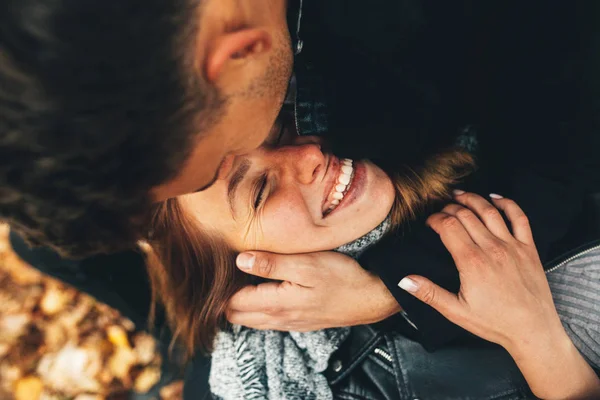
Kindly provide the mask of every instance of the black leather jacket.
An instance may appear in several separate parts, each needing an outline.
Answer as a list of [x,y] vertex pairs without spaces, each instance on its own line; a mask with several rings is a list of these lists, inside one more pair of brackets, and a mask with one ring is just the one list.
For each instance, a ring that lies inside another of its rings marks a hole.
[[[600,132],[600,71],[600,43],[594,40],[600,33],[600,25],[595,22],[600,15],[600,3],[592,2],[576,7],[569,3],[554,1],[443,2],[414,0],[378,0],[368,3],[350,0],[304,0],[303,18],[298,32],[293,25],[292,33],[304,42],[295,66],[297,84],[296,123],[300,134],[328,134],[338,155],[353,158],[369,158],[386,167],[419,163],[428,155],[451,144],[465,127],[474,127],[480,146],[478,162],[480,170],[460,188],[483,194],[498,193],[516,200],[529,217],[540,256],[545,262],[585,241],[592,217],[581,214],[589,195],[600,190]],[[435,233],[425,227],[424,215],[402,230],[411,234],[390,237],[372,248],[359,260],[362,266],[379,275],[418,330],[401,320],[394,326],[432,350],[465,335],[464,331],[398,287],[398,282],[409,273],[424,275],[449,290],[456,292],[459,286],[458,274],[451,258]]]
[[535,398],[531,393],[524,379],[508,353],[499,347],[480,340],[473,340],[467,343],[449,346],[430,354],[418,343],[399,335],[378,331],[370,326],[353,327],[352,334],[339,351],[334,355],[326,373],[333,390],[335,398],[348,400],[353,399],[385,400],[414,399],[436,400],[441,399],[526,399]]

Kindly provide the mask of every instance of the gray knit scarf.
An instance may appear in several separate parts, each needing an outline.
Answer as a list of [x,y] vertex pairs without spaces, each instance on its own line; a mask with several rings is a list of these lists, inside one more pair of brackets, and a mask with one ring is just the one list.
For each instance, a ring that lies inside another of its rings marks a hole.
[[[303,333],[299,332],[262,331],[234,325],[231,331],[220,331],[215,340],[209,382],[211,392],[215,398],[226,400],[264,400],[308,400],[315,399],[322,400],[333,399],[332,391],[323,373],[326,369],[331,355],[349,335],[350,328],[335,328]],[[364,236],[334,250],[356,258],[372,245],[381,239],[390,228],[389,215],[381,224]]]

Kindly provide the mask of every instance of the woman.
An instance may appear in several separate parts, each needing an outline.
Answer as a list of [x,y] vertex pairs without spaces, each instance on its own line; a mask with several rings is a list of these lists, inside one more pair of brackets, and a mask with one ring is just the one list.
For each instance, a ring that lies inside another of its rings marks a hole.
[[[362,250],[380,236],[363,236],[369,233],[386,231],[386,220],[395,227],[412,216],[417,208],[431,206],[437,201],[449,198],[450,189],[472,166],[472,158],[461,150],[452,150],[432,158],[422,170],[395,174],[393,183],[381,169],[369,162],[355,163],[324,154],[315,140],[310,138],[296,138],[292,145],[279,149],[263,148],[236,162],[233,173],[207,191],[168,201],[157,210],[151,241],[162,263],[152,263],[149,269],[155,291],[165,305],[176,336],[181,339],[190,353],[197,349],[211,350],[216,330],[225,327],[225,305],[227,300],[245,281],[243,276],[236,275],[234,260],[237,253],[251,248],[282,253],[310,252],[335,249],[350,242],[356,248],[340,247],[340,251]],[[325,351],[325,366],[328,357],[344,338],[344,331],[324,332],[318,339],[325,345],[316,347]],[[323,372],[319,357],[308,357],[313,372]],[[238,343],[253,343],[251,337],[239,330],[233,334],[244,339]],[[297,348],[308,338],[297,334],[290,339]],[[241,349],[218,345],[216,351],[233,353]],[[259,378],[254,386],[249,382],[249,389],[261,392]],[[277,336],[282,349],[286,347],[284,338]],[[219,382],[213,372],[212,383]],[[257,343],[266,344],[264,336]],[[313,389],[320,384],[312,382]]]

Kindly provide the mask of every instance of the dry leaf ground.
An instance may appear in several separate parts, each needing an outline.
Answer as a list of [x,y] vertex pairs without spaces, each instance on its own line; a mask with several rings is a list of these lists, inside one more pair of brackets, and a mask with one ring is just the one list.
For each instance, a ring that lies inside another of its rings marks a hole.
[[[86,295],[43,275],[19,259],[11,249],[8,238],[9,228],[0,224],[0,400],[110,400],[127,399],[131,391],[145,393],[159,381],[162,361],[154,339],[148,334],[135,331],[133,323],[123,317],[116,311]],[[181,400],[182,383],[177,382],[161,390],[160,395],[162,400]]]

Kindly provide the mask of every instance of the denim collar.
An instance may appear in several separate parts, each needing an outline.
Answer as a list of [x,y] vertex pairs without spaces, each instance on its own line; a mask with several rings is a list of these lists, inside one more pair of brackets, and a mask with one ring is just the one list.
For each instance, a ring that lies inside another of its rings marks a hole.
[[304,0],[291,0],[288,13],[288,21],[294,56],[294,72],[289,84],[288,93],[284,104],[294,110],[295,127],[298,134],[303,136],[314,135],[319,136],[323,135],[328,131],[327,108],[323,93],[323,80],[309,57],[303,49],[310,45],[301,38],[301,28],[303,21],[303,12]]

